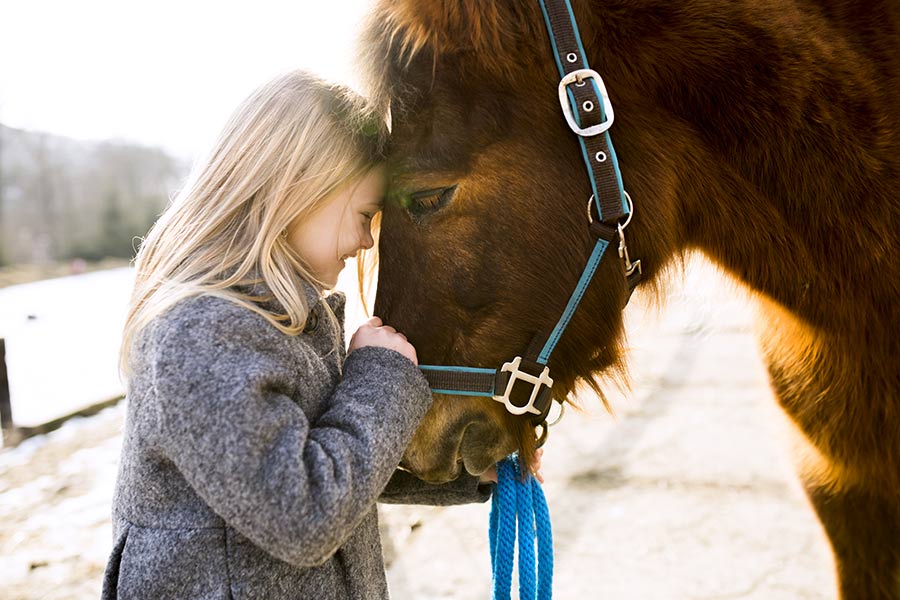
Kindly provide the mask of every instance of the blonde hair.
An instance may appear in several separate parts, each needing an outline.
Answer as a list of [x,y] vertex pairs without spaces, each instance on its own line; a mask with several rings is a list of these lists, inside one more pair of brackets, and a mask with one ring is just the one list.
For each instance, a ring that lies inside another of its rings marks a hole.
[[[363,98],[343,86],[328,83],[299,70],[282,75],[257,89],[235,111],[216,142],[207,160],[194,170],[187,183],[145,237],[135,260],[137,272],[120,350],[120,370],[126,378],[131,372],[131,349],[138,335],[152,320],[183,299],[201,294],[224,298],[261,315],[284,334],[297,335],[304,329],[309,312],[302,284],[305,279],[321,293],[325,289],[282,235],[288,227],[312,215],[329,195],[348,182],[362,176],[381,161],[387,133],[386,120],[374,112]],[[285,312],[274,312],[267,302],[275,299]],[[258,285],[265,284],[269,293],[261,296]]]

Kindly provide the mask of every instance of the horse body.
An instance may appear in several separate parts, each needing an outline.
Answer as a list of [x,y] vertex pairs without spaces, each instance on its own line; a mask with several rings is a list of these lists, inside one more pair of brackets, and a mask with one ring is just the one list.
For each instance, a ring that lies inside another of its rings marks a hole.
[[[642,259],[647,286],[687,250],[698,249],[757,293],[765,317],[759,337],[775,393],[802,441],[801,477],[833,545],[843,598],[900,598],[900,267],[893,258],[900,248],[900,4],[884,1],[636,1],[572,2],[591,66],[603,76],[617,113],[611,132],[625,186],[637,205],[628,233],[631,256]],[[376,312],[407,334],[427,363],[496,366],[523,352],[533,334],[557,319],[592,246],[584,211],[590,191],[576,140],[564,123],[556,97],[556,73],[537,2],[507,2],[384,0],[376,9],[367,33],[377,97],[390,103],[394,127],[394,202],[385,208]],[[456,476],[461,466],[476,473],[517,447],[527,457],[535,439],[531,427],[488,399],[438,398],[407,452],[404,464],[423,478],[439,482]],[[605,259],[550,364],[557,394],[567,394],[580,378],[602,393],[600,377],[623,374],[622,311],[627,296],[622,264],[612,251]]]

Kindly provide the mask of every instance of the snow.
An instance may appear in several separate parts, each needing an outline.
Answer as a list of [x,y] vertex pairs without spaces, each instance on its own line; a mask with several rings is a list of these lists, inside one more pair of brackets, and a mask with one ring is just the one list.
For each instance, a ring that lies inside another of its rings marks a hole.
[[119,378],[117,366],[118,347],[134,275],[132,269],[128,267],[42,281],[0,289],[0,336],[6,340],[6,355],[13,420],[17,426],[35,426],[123,394],[123,386]]

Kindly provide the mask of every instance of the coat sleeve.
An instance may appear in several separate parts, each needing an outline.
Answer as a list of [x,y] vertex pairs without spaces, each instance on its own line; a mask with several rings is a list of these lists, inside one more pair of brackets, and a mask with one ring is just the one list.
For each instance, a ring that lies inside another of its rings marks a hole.
[[[323,415],[313,423],[285,392],[284,383],[305,375],[296,371],[296,363],[285,358],[289,351],[284,336],[255,314],[238,308],[218,318],[193,321],[188,317],[168,326],[158,340],[154,363],[160,447],[204,501],[231,526],[277,558],[302,568],[322,564],[336,552],[368,513],[400,461],[401,455],[431,401],[429,386],[413,363],[395,351],[369,346],[350,353],[344,365],[344,377],[335,388]],[[316,358],[309,347],[310,361]]]
[[422,481],[408,472],[398,469],[390,479],[387,486],[378,499],[379,502],[393,504],[420,504],[438,506],[444,506],[485,502],[490,498],[492,489],[491,484],[480,484],[478,477],[464,473],[456,480],[443,484],[432,484]]

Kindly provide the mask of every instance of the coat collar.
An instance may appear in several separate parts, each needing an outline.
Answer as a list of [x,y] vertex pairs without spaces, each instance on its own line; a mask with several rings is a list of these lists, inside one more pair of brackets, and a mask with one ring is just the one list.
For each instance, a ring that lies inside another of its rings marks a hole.
[[336,316],[340,322],[343,322],[345,312],[346,300],[346,296],[343,292],[337,291],[333,291],[325,297],[313,284],[303,281],[302,285],[310,312],[317,310],[320,302],[324,301]]
[[[302,292],[311,315],[321,310],[320,303],[325,302],[341,323],[344,319],[346,302],[346,295],[339,291],[334,291],[326,296],[320,290],[310,283],[304,280],[301,284]],[[268,285],[261,278],[255,283],[249,286],[245,290],[261,299],[258,303],[261,307],[281,314],[285,312],[283,305],[272,293]]]

